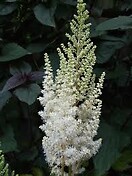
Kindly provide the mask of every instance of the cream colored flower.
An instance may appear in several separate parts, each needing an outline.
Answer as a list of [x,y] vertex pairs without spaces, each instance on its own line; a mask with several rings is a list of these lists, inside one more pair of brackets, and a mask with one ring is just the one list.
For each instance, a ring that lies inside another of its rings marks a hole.
[[[59,48],[57,49],[60,60],[60,67],[57,71],[57,75],[53,81],[53,71],[47,54],[45,54],[45,74],[43,84],[42,97],[39,97],[39,100],[44,109],[39,113],[44,123],[40,127],[42,131],[44,131],[45,135],[43,138],[42,144],[46,158],[48,163],[51,168],[51,173],[55,173],[57,176],[72,175],[79,173],[85,169],[80,168],[81,162],[90,158],[97,153],[101,145],[101,138],[95,141],[94,138],[97,133],[99,125],[99,119],[101,112],[102,101],[98,98],[101,94],[101,90],[103,87],[103,83],[105,74],[103,73],[100,78],[98,83],[95,83],[95,76],[93,73],[93,67],[95,63],[96,59],[95,52],[95,47],[91,41],[89,37],[90,31],[90,24],[86,23],[89,16],[87,10],[85,10],[85,4],[82,0],[78,0],[77,9],[77,15],[74,15],[74,19],[70,23],[72,34],[66,34],[69,40],[68,46],[64,46],[64,44],[61,44],[61,49]],[[65,166],[67,166],[69,170],[69,174],[65,170]]]

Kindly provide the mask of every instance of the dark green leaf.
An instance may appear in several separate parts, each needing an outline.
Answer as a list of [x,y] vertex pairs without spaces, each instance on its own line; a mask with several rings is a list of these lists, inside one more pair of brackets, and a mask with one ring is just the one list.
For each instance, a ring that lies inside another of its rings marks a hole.
[[62,3],[75,6],[77,4],[76,0],[67,0],[69,1],[65,0],[61,0],[61,4]]
[[92,23],[90,30],[90,38],[93,37],[95,37],[100,36],[106,34],[106,31],[102,31],[96,30],[96,26],[98,25],[98,20],[92,17],[89,18],[91,25]]
[[14,132],[12,127],[11,126],[7,126],[3,128],[4,131],[4,135],[0,137],[1,145],[1,147],[4,153],[15,151],[19,151],[17,149],[17,145],[16,141],[14,137]]
[[109,72],[107,72],[107,76],[105,76],[109,79],[113,79],[114,80],[115,79],[118,86],[125,86],[127,84],[129,75],[129,72],[128,72],[126,64],[125,64],[121,63],[123,64],[118,64],[115,68],[115,69]]
[[124,107],[123,109],[119,108],[116,108],[116,106],[111,114],[111,117],[110,115],[109,121],[110,123],[120,127],[121,128],[124,123],[125,125],[126,120],[130,115],[131,117],[132,109],[130,108],[126,108]]
[[35,167],[31,169],[33,170],[32,171],[33,175],[38,176],[46,176],[42,169]]
[[124,133],[115,129],[107,124],[104,123],[100,126],[99,135],[101,138],[102,136],[103,142],[99,152],[94,158],[94,162],[96,173],[97,176],[101,176],[103,174],[108,170],[109,170],[113,163],[119,158],[121,150],[129,144],[130,140],[129,136],[128,136]]
[[19,159],[22,161],[33,161],[36,156],[38,155],[38,151],[36,147],[35,146],[33,147],[28,150],[28,149],[24,152],[23,152],[19,155]]
[[132,66],[130,69],[130,73],[131,79],[132,81]]
[[42,82],[44,74],[44,72],[40,71],[33,71],[35,72],[31,72],[28,76],[28,79],[31,81],[41,81]]
[[45,43],[32,43],[28,45],[26,49],[30,52],[33,53],[38,53],[44,51],[47,46],[47,44]]
[[36,84],[31,84],[26,86],[18,88],[14,91],[15,96],[16,95],[17,96],[19,100],[28,104],[29,105],[33,104],[37,98],[40,93],[40,87]]
[[129,75],[128,74],[127,68],[125,64],[120,64],[116,66],[115,69],[110,72],[108,72],[107,77],[109,79],[117,79],[125,75]]
[[59,4],[57,7],[57,9],[55,13],[55,15],[58,20],[62,19],[66,19],[65,20],[69,19],[69,16],[70,18],[73,14],[73,11],[72,6],[68,6],[64,4]]
[[20,176],[34,176],[31,174],[20,174]]
[[9,43],[3,47],[1,53],[0,58],[0,62],[4,62],[13,60],[18,59],[28,54],[30,54],[29,52],[17,44],[15,43]]
[[112,56],[115,52],[116,50],[124,46],[124,43],[120,42],[113,42],[109,41],[111,42],[101,42],[99,46],[98,46],[96,51],[97,61],[99,63],[104,63],[108,61]]
[[107,30],[122,29],[128,29],[132,28],[132,17],[130,16],[120,16],[112,19],[108,20],[107,20],[99,24],[96,28],[96,30],[104,30],[102,31]]
[[0,111],[3,107],[3,105],[4,107],[10,98],[11,96],[11,93],[9,92],[3,92],[5,93],[0,93]]
[[123,171],[128,169],[132,167],[131,165],[132,161],[132,151],[130,150],[126,150],[128,151],[124,151],[122,154],[114,164],[112,167],[114,167],[112,168],[118,171]]
[[105,34],[107,35],[103,35],[99,38],[102,40],[106,41],[110,41],[113,42],[111,41],[116,42],[121,42],[125,44],[129,43],[129,40],[127,35],[122,35],[121,37]]
[[12,76],[12,77],[8,79],[2,91],[3,92],[10,90],[19,86],[25,83],[26,81],[26,77],[24,76],[20,73],[18,74],[16,74]]
[[10,68],[10,73],[13,75],[22,73],[20,74],[26,74],[30,73],[32,69],[31,68],[31,67],[28,63],[23,61],[23,62],[15,64],[16,65],[11,65]]
[[6,2],[16,2],[18,0],[6,0]]
[[94,4],[94,6],[99,8],[106,9],[112,8],[114,5],[114,0],[108,1],[110,0],[96,0]]
[[53,70],[55,76],[56,75],[56,71],[59,67],[59,57],[57,53],[55,52],[53,52],[49,54],[50,59]]
[[126,10],[126,11],[130,9],[132,9],[132,1],[131,0],[127,0],[123,2],[122,3],[121,9],[122,11]]
[[92,7],[91,12],[94,16],[99,17],[101,16],[104,9],[109,9],[113,8],[114,4],[115,4],[114,0],[109,0],[111,1],[107,0],[97,0],[92,3],[94,3]]
[[103,73],[101,72],[105,72],[107,71],[103,68],[96,68],[93,70],[94,74],[96,74],[97,77],[101,77],[99,76]]
[[43,24],[48,26],[55,27],[54,15],[53,17],[54,14],[51,8],[47,8],[42,4],[37,5],[34,9],[33,9],[35,16],[38,20],[40,22]]
[[11,3],[11,4],[6,5],[8,4],[0,4],[0,15],[7,15],[11,13],[17,8],[16,4]]

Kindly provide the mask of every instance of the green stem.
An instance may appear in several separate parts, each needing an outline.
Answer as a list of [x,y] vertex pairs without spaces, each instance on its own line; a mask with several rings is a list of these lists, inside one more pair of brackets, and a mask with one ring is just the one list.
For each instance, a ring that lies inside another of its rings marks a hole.
[[69,166],[69,171],[68,176],[72,176],[72,166]]
[[62,160],[61,169],[61,175],[64,176],[64,169],[65,161],[63,156]]
[[[65,162],[65,158],[63,154],[62,158],[61,167],[61,176],[64,176],[64,172]],[[63,144],[61,145],[63,152],[65,149],[65,145]]]

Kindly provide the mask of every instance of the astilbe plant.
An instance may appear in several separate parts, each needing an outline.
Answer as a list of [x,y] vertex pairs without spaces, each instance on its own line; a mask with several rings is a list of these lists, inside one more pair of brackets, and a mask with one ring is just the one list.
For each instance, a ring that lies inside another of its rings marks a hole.
[[[84,170],[81,166],[81,163],[85,160],[87,160],[97,153],[101,145],[101,139],[94,140],[95,135],[96,136],[99,125],[99,117],[101,113],[101,107],[102,103],[99,97],[101,94],[101,90],[103,86],[104,74],[103,72],[97,84],[95,81],[95,76],[93,73],[93,67],[96,61],[95,50],[96,47],[94,46],[89,37],[90,31],[90,25],[87,21],[89,17],[88,12],[85,8],[86,4],[82,0],[78,0],[77,7],[77,15],[74,15],[74,19],[70,23],[71,34],[65,34],[68,38],[68,42],[67,46],[61,43],[61,48],[57,49],[60,59],[60,67],[57,71],[57,74],[55,78],[53,78],[53,72],[48,55],[45,53],[45,74],[43,84],[42,97],[39,97],[39,100],[44,109],[38,113],[42,117],[43,125],[39,127],[44,131],[45,135],[42,140],[42,144],[47,161],[51,169],[51,173],[53,173],[58,176],[62,176],[66,175],[73,176],[79,173]],[[66,167],[68,171],[64,171]]]

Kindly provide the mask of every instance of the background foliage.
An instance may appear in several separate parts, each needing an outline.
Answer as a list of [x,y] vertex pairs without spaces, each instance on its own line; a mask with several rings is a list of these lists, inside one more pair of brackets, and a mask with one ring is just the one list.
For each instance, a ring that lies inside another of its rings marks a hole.
[[[11,168],[22,176],[45,176],[49,175],[49,171],[47,165],[44,160],[44,156],[41,146],[41,141],[43,135],[39,129],[39,125],[41,124],[41,120],[37,113],[41,107],[36,99],[40,93],[41,81],[42,81],[44,60],[43,59],[43,53],[48,51],[53,66],[54,72],[58,67],[59,60],[56,51],[56,47],[66,42],[65,32],[69,31],[69,22],[75,12],[76,0],[1,0],[0,3],[0,91],[0,134],[1,148],[5,154],[6,159],[10,164]],[[98,154],[88,162],[84,163],[87,169],[83,175],[88,176],[132,176],[132,97],[132,54],[131,50],[132,46],[132,0],[87,0],[87,8],[90,13],[90,22],[92,23],[91,32],[91,39],[97,46],[96,52],[97,58],[97,63],[94,72],[99,76],[102,71],[106,71],[106,78],[102,97],[103,103],[101,122],[98,136],[103,137],[103,144]]]

